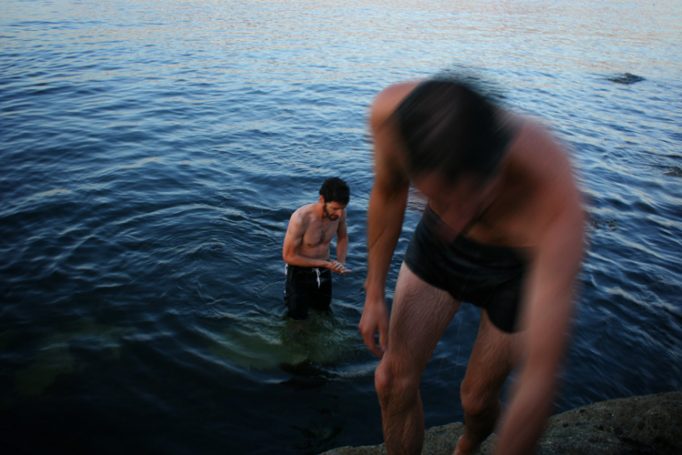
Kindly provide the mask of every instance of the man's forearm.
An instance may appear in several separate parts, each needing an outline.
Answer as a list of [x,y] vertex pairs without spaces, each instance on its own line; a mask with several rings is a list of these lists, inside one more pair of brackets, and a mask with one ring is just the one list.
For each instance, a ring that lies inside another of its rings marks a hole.
[[345,237],[338,240],[336,250],[336,257],[338,262],[345,264],[347,256],[348,244],[348,237]]
[[544,430],[547,419],[551,412],[556,385],[555,378],[542,377],[535,373],[526,371],[521,373],[518,382],[518,386],[508,407],[502,418],[495,450],[496,455],[508,455],[533,453],[538,441]]
[[312,258],[296,254],[297,255],[289,255],[284,259],[287,264],[294,266],[305,267],[328,268],[331,262],[327,259]]
[[582,233],[579,229],[567,230],[562,226],[571,224],[566,223],[548,231],[534,259],[527,285],[526,302],[522,324],[522,363],[510,404],[502,419],[496,451],[497,454],[520,454],[531,453],[542,434],[547,418],[551,412],[563,358],[569,342],[571,321],[574,305],[574,288],[582,251]]

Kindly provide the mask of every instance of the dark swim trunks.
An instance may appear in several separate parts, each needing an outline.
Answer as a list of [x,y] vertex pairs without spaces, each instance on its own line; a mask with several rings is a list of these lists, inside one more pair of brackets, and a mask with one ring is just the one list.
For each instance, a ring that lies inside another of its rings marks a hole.
[[288,309],[287,316],[296,319],[306,319],[308,315],[308,308],[313,308],[319,310],[328,310],[330,306],[332,293],[332,279],[330,269],[302,267],[286,264],[286,282],[284,296],[284,301]]
[[527,267],[527,261],[520,250],[508,247],[488,245],[475,242],[461,234],[454,239],[447,241],[443,239],[444,222],[440,218],[428,205],[405,254],[405,262],[412,272],[434,287],[447,291],[457,300],[471,303],[486,310],[491,321],[498,328],[506,332],[514,332],[520,305],[522,287]]

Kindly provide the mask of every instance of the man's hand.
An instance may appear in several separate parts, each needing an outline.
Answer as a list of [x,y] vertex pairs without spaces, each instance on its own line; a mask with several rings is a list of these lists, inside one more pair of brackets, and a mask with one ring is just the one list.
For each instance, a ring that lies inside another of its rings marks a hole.
[[343,263],[337,261],[331,260],[333,261],[328,261],[328,263],[327,268],[333,272],[337,273],[342,275],[350,272],[350,269],[346,269]]
[[[365,344],[374,355],[381,358],[386,350],[388,343],[388,317],[386,305],[383,299],[374,300],[367,297],[365,303],[362,316],[359,325],[359,329]],[[377,346],[375,335],[378,331],[379,345]]]

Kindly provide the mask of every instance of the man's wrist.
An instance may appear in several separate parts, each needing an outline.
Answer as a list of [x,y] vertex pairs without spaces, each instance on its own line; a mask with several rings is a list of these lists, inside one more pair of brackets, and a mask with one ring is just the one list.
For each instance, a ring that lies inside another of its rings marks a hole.
[[365,291],[367,301],[376,301],[383,302],[385,297],[383,287],[366,286]]

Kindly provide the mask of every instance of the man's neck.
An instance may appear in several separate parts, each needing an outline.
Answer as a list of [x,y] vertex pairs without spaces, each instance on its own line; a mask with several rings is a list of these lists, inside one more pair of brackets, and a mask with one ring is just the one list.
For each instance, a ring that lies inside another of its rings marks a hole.
[[329,219],[324,209],[324,203],[320,202],[319,201],[316,205],[315,209],[315,213],[318,218],[319,219],[324,222],[325,221],[329,221]]

